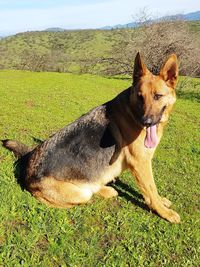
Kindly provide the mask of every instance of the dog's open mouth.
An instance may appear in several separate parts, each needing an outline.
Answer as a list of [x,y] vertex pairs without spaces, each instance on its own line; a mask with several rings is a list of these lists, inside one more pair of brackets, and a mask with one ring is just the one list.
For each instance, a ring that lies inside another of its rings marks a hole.
[[157,129],[157,125],[155,123],[155,125],[147,127],[146,129],[146,133],[145,142],[144,140],[145,147],[149,148],[153,148],[156,147],[156,146],[158,143]]

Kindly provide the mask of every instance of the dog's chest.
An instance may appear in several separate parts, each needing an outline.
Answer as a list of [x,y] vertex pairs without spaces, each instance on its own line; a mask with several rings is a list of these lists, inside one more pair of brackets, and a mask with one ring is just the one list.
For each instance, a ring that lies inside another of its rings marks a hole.
[[104,185],[112,181],[122,173],[126,168],[126,166],[124,158],[124,153],[122,152],[117,159],[113,164],[104,168],[100,174],[99,178],[98,179],[98,183],[101,183],[99,184]]

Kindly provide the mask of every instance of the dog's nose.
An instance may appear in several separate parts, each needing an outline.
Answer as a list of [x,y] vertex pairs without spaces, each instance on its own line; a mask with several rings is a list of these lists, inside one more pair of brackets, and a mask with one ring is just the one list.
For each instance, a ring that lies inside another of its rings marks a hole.
[[143,117],[143,121],[142,119],[144,125],[147,126],[151,126],[153,123],[153,118],[151,117]]

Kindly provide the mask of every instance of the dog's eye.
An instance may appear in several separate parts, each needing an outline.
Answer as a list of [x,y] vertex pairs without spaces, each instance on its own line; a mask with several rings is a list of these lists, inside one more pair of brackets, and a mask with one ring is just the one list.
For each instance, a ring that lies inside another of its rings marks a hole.
[[160,94],[155,94],[154,96],[154,100],[158,100],[164,95]]

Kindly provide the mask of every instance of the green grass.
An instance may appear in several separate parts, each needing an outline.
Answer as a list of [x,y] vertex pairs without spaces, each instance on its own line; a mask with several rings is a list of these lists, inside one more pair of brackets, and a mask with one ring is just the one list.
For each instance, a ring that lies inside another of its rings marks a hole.
[[[199,124],[200,110],[198,100],[200,89],[199,79],[191,79],[185,78],[184,84],[188,84],[187,89],[179,89],[179,98],[153,162],[155,179],[160,193],[173,201],[173,208],[180,214],[182,221],[179,225],[171,224],[148,211],[130,173],[126,172],[119,177],[120,181],[114,185],[120,192],[119,197],[107,200],[94,196],[91,203],[68,210],[48,208],[32,197],[27,191],[23,191],[17,183],[13,173],[13,167],[14,157],[6,150],[0,147],[0,193],[1,197],[0,216],[0,266],[88,266],[189,266],[200,266],[200,231],[199,190],[200,186],[199,167],[200,157],[199,134]],[[30,145],[34,143],[33,138],[44,139],[57,130],[69,123],[89,109],[110,99],[131,84],[130,80],[111,79],[95,76],[52,73],[35,73],[19,71],[0,71],[0,138],[15,138]]]

